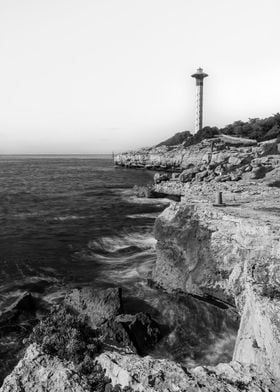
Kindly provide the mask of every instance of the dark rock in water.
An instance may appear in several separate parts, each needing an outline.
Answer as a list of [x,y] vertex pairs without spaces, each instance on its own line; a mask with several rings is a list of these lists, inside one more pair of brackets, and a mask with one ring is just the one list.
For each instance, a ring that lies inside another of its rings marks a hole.
[[106,321],[113,318],[121,313],[122,308],[121,295],[121,288],[98,289],[94,289],[86,287],[81,289],[75,289],[67,295],[64,301],[65,305],[69,307],[77,313],[86,316],[87,320],[89,324],[93,329],[97,328]]
[[107,345],[117,348],[122,352],[131,353],[137,353],[140,355],[145,355],[151,352],[162,336],[159,326],[148,314],[142,313],[138,313],[134,315],[124,314],[118,316],[114,319],[107,321],[101,328],[102,334]]
[[167,181],[171,178],[172,174],[170,173],[156,173],[154,176],[154,181],[155,183],[159,183],[163,181]]
[[12,369],[18,361],[22,353],[23,347],[22,341],[27,338],[34,326],[44,314],[46,314],[49,309],[49,305],[44,301],[35,297],[33,297],[31,293],[25,292],[6,307],[6,311],[0,314],[0,385],[4,378]]
[[150,315],[143,313],[139,313],[135,315],[120,315],[115,319],[122,324],[126,330],[139,355],[146,355],[151,351],[161,338],[162,336],[159,325],[152,319]]
[[140,198],[152,198],[154,196],[152,187],[148,185],[146,186],[134,186],[133,190],[134,190],[136,196]]
[[103,336],[104,342],[104,346],[112,349],[117,350],[123,353],[138,353],[127,331],[122,323],[113,319],[105,322],[101,327],[101,335]]

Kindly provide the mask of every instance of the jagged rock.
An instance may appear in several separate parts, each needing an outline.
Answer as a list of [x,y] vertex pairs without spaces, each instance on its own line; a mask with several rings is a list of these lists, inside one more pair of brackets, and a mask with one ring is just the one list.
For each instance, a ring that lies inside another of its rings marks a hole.
[[64,301],[66,305],[72,309],[79,314],[86,316],[89,324],[93,329],[98,327],[107,320],[111,319],[118,315],[121,311],[122,307],[121,296],[121,289],[115,288],[103,289],[94,289],[86,287],[81,289],[75,289],[67,295]]
[[204,170],[196,174],[196,180],[198,181],[202,181],[208,174],[208,170]]
[[137,350],[132,341],[128,333],[123,324],[119,322],[114,319],[112,319],[105,322],[101,327],[101,331],[104,341],[105,346],[109,347],[124,354],[129,353],[137,353]]
[[107,321],[102,327],[102,334],[104,337],[106,343],[114,347],[116,347],[123,352],[133,352],[142,355],[148,354],[151,351],[162,336],[158,325],[148,314],[138,313],[135,315],[123,314],[118,316],[114,319]]
[[1,392],[90,392],[91,389],[86,377],[79,375],[71,362],[64,363],[56,357],[52,357],[41,352],[37,346],[31,345],[27,350],[23,359],[18,364],[10,375],[5,379],[0,391]]
[[252,173],[251,175],[251,179],[260,179],[264,177],[265,177],[266,173],[266,171],[265,167],[263,167],[260,163],[259,166],[258,166],[254,168],[253,169],[251,173]]
[[128,315],[128,314],[117,316],[115,320],[123,325],[127,332],[131,340],[136,348],[138,354],[144,355],[150,352],[154,348],[155,344],[159,341],[162,336],[159,326],[151,317],[150,315],[142,313],[138,313],[135,315]]
[[179,177],[179,181],[183,183],[191,181],[194,177],[198,171],[198,169],[194,167],[187,169],[182,172]]
[[238,156],[230,156],[228,160],[228,164],[232,166],[236,166],[240,165],[242,161],[240,157]]

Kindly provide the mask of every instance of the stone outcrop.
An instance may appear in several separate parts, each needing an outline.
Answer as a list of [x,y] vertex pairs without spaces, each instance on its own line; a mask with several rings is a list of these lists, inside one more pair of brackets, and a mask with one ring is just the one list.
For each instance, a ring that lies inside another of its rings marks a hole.
[[[202,182],[234,182],[242,180],[253,180],[266,177],[267,173],[280,166],[280,158],[278,146],[276,139],[270,141],[259,143],[254,145],[242,144],[238,145],[221,136],[213,139],[206,139],[197,144],[186,147],[182,145],[174,146],[170,147],[164,146],[119,154],[115,158],[115,165],[134,168],[143,168],[159,170],[163,173],[156,173],[154,177],[154,185],[153,190],[157,193],[163,193],[177,195],[183,195],[185,190],[185,183]],[[235,142],[237,138],[233,138]]]
[[1,388],[1,392],[44,392],[48,391],[55,392],[90,392],[91,390],[86,378],[78,374],[74,366],[71,362],[64,362],[57,358],[41,352],[39,348],[35,345],[31,345],[27,350],[23,359],[21,359],[13,371],[5,380]]
[[125,357],[113,352],[105,352],[98,357],[97,360],[105,370],[107,376],[111,378],[113,385],[119,385],[122,387],[130,387],[132,391],[159,392],[166,391],[170,392],[185,391],[216,392],[233,392],[244,391],[253,392],[272,391],[277,392],[280,384],[267,375],[262,374],[253,366],[232,362],[228,364],[221,364],[215,367],[200,367],[190,370],[186,370],[179,365],[169,360],[155,360],[150,357],[140,358],[138,356],[132,355]]

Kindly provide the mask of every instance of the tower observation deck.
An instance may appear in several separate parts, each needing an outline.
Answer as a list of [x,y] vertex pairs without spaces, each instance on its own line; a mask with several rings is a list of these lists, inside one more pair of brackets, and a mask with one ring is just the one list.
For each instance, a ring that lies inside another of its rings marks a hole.
[[202,129],[203,125],[203,82],[204,78],[208,76],[208,74],[204,73],[202,68],[198,68],[196,73],[190,76],[196,79],[196,102],[195,123],[195,133]]

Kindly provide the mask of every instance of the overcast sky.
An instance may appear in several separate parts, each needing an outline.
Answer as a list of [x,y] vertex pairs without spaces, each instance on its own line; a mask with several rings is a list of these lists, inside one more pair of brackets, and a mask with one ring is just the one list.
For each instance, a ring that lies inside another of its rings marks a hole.
[[100,153],[125,150],[158,143],[178,131],[194,129],[195,82],[190,76],[200,65],[210,76],[205,80],[204,111],[204,125],[222,126],[237,120],[246,120],[255,117],[265,117],[280,111],[280,30],[279,26],[280,0],[35,0],[0,0],[0,153]]

